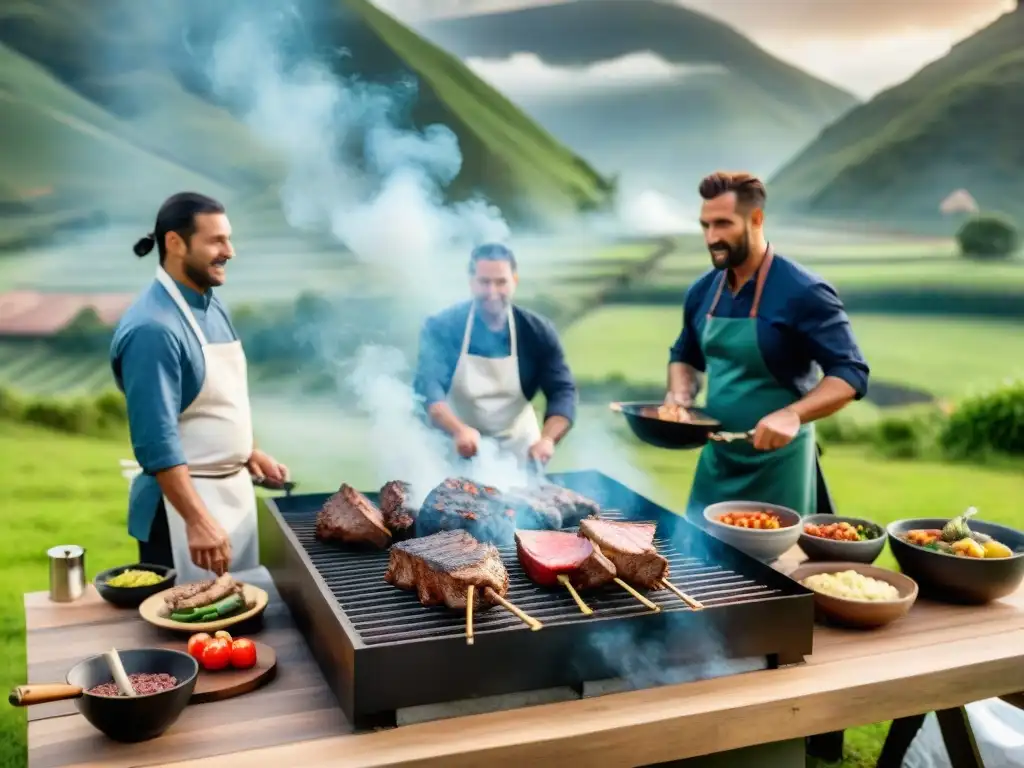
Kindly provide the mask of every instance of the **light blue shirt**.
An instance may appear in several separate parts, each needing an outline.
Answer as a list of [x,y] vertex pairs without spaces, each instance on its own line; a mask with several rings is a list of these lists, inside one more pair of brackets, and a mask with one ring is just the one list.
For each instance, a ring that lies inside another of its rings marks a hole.
[[[144,471],[131,484],[127,525],[130,535],[140,541],[148,541],[153,520],[162,497],[162,492],[155,477],[156,472],[187,463],[179,438],[178,417],[199,395],[205,376],[205,361],[200,343],[180,309],[162,285],[154,280],[123,315],[113,335],[110,352],[111,365],[117,386],[126,396],[129,429],[135,458]],[[230,343],[238,338],[226,308],[212,290],[202,294],[187,286],[176,283],[209,344]]]

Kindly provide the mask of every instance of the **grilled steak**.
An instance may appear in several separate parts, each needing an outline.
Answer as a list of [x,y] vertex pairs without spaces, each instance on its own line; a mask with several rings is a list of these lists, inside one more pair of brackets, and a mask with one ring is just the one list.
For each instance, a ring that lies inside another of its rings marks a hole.
[[586,516],[599,517],[601,509],[597,503],[573,491],[551,483],[543,483],[533,487],[511,489],[505,496],[507,503],[516,511],[518,528],[556,530],[566,527],[574,527]]
[[179,603],[194,597],[210,589],[215,584],[215,580],[210,579],[183,585],[172,588],[164,598],[166,606],[173,612],[179,608]]
[[444,605],[453,610],[464,610],[467,602],[467,590],[470,584],[475,585],[474,610],[490,607],[491,603],[485,595],[485,588],[489,587],[502,597],[507,593],[509,585],[508,573],[494,545],[480,543],[464,530],[442,532],[397,543],[391,547],[389,563],[384,580],[401,589],[415,590],[421,603],[426,606]]
[[361,493],[347,484],[342,484],[338,492],[329,498],[317,515],[315,531],[316,537],[322,540],[336,540],[348,543],[364,543],[383,549],[391,542],[391,533],[385,525],[381,511]]
[[659,582],[669,576],[669,565],[667,560],[657,552],[654,546],[655,525],[651,523],[637,523],[617,522],[593,518],[586,518],[580,522],[580,536],[585,536],[614,564],[619,577],[634,584],[648,588],[661,588]]
[[499,546],[512,544],[514,540],[515,524],[515,511],[508,507],[498,489],[478,484],[465,478],[448,478],[431,491],[420,510],[416,523],[416,536],[427,536],[446,530],[465,530],[479,541],[492,543]]
[[580,589],[592,588],[611,582],[616,576],[616,569],[613,563],[606,557],[586,538],[567,532],[518,530],[515,535],[519,560],[529,578],[536,583],[545,586],[559,586],[558,575],[568,575],[571,585]]
[[241,590],[241,586],[237,584],[229,574],[223,574],[206,589],[186,598],[179,599],[172,610],[182,610],[203,607],[219,601]]
[[395,540],[402,540],[414,536],[414,526],[418,510],[411,506],[409,501],[410,489],[409,483],[395,480],[386,483],[381,489],[379,495],[379,506],[386,526],[391,532]]

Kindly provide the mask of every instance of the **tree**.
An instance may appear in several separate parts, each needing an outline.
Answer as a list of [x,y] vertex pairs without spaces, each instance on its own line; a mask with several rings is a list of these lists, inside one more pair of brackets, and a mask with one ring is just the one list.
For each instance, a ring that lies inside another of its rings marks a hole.
[[965,222],[958,231],[956,236],[962,256],[969,258],[1007,258],[1017,251],[1020,244],[1019,232],[1011,221],[1001,215],[979,215]]

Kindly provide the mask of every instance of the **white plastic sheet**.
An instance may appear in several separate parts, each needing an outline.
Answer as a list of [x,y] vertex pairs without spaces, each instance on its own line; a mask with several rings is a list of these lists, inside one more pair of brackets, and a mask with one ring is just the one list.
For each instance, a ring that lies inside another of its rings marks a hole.
[[[985,768],[1024,768],[1024,711],[996,698],[968,704],[966,709]],[[903,768],[952,768],[935,714],[930,713],[911,745],[903,762]]]

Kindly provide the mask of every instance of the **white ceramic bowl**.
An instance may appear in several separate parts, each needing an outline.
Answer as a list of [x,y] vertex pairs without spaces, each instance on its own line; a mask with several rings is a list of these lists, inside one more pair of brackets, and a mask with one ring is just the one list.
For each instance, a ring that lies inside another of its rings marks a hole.
[[[703,514],[707,525],[707,531],[720,540],[758,559],[769,563],[777,559],[796,544],[803,530],[800,515],[792,509],[762,502],[742,501],[729,501],[715,504],[706,507]],[[774,514],[780,518],[783,527],[776,529],[756,529],[737,527],[719,522],[719,518],[728,512],[751,512],[764,511]]]

